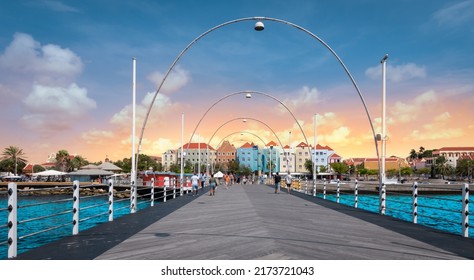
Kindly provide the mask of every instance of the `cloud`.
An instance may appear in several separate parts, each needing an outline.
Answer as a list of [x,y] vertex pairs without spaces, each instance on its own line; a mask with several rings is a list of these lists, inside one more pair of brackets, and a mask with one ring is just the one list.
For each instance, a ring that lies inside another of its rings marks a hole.
[[[172,69],[174,70],[168,75],[160,91],[167,94],[171,94],[177,91],[185,86],[190,80],[190,76],[189,72],[183,69],[178,65]],[[157,88],[161,83],[164,77],[164,74],[160,72],[154,72],[148,75],[148,80],[155,84]]]
[[[132,104],[126,106],[119,112],[113,115],[110,121],[113,125],[114,124],[121,126],[130,126],[132,118]],[[168,96],[158,93],[158,94],[153,105],[152,112],[156,114],[164,114],[173,107],[173,104]],[[136,119],[137,123],[142,124],[152,100],[155,93],[150,92],[146,94],[146,95],[139,104],[136,105]],[[152,122],[150,118],[147,122]]]
[[330,134],[324,135],[320,138],[324,138],[325,143],[338,144],[347,144],[351,142],[352,141],[348,138],[351,132],[349,128],[344,126],[336,128]]
[[438,22],[439,26],[449,27],[458,26],[464,25],[474,20],[474,1],[468,0],[451,5],[443,9],[436,11],[433,15],[434,20]]
[[437,94],[433,91],[428,91],[416,97],[412,102],[406,103],[400,102],[396,102],[394,106],[391,108],[391,112],[395,121],[397,122],[406,123],[415,120],[420,113],[422,113],[420,108],[426,108],[430,105],[436,103],[438,99]]
[[81,136],[83,140],[84,140],[89,144],[101,144],[108,143],[108,140],[113,139],[114,135],[114,133],[110,131],[106,131],[94,129],[91,130],[83,133],[82,134]]
[[463,130],[461,128],[457,128],[439,129],[434,126],[429,126],[431,127],[425,127],[425,131],[413,130],[409,137],[405,138],[404,140],[416,141],[429,140],[436,140],[457,138],[463,136],[464,134]]
[[158,140],[154,141],[151,145],[153,154],[158,154],[160,155],[166,151],[170,149],[175,149],[179,147],[182,144],[174,142],[172,140],[164,138],[159,138]]
[[73,83],[68,88],[58,87],[50,87],[37,84],[33,86],[33,90],[24,101],[25,105],[32,111],[41,114],[62,116],[66,115],[71,116],[81,116],[88,110],[96,108],[96,102],[87,96],[87,90],[79,87]]
[[416,129],[411,132],[409,136],[404,138],[404,141],[411,141],[434,140],[444,140],[449,139],[458,138],[464,135],[464,130],[460,128],[452,127],[452,125],[449,121],[453,118],[449,112],[444,112],[434,117],[432,123],[427,123],[422,126],[423,130]]
[[81,59],[69,49],[52,44],[48,44],[43,46],[38,42],[34,40],[32,36],[22,33],[16,33],[13,40],[0,57],[0,67],[13,72],[24,74],[29,74],[33,75],[33,79],[38,82],[44,84],[59,84],[57,83],[67,84],[71,82],[76,76],[82,72],[83,66]]
[[[300,108],[304,106],[312,105],[316,104],[321,101],[320,100],[321,92],[316,88],[310,88],[306,86],[302,86],[304,87],[295,93],[291,95],[294,97],[292,98],[287,98],[282,101],[282,103],[283,103],[292,110]],[[281,110],[286,112],[286,109],[282,108],[283,109]]]
[[[389,64],[387,67],[386,76],[387,80],[395,82],[399,82],[408,80],[416,78],[424,78],[427,76],[425,67],[420,67],[413,63],[409,63],[404,65],[393,66]],[[365,71],[366,76],[373,80],[381,79],[382,74],[381,65],[369,68]]]
[[21,119],[21,123],[32,130],[44,133],[62,131],[71,128],[72,124],[80,119],[89,110],[96,108],[96,102],[87,97],[87,89],[79,88],[75,83],[66,88],[58,87],[49,87],[36,84],[28,97],[24,99],[24,103],[31,113],[24,115]]

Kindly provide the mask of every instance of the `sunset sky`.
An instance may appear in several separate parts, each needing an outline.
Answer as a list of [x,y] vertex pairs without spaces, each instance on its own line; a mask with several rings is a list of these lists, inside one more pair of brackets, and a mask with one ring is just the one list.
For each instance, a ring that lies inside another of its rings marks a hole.
[[[343,61],[354,78],[367,105],[376,134],[381,132],[382,89],[381,59],[387,52],[387,155],[406,157],[412,149],[422,146],[428,149],[455,146],[474,146],[474,0],[458,1],[425,0],[303,1],[209,1],[144,0],[126,1],[100,0],[69,1],[41,0],[2,1],[0,5],[0,70],[1,126],[0,149],[15,145],[22,148],[31,164],[45,162],[49,154],[64,149],[92,161],[103,161],[106,156],[115,161],[131,156],[132,122],[132,57],[137,58],[137,138],[141,131],[145,114],[164,75],[178,55],[197,37],[213,27],[232,20],[259,16],[283,20],[307,29],[325,42]],[[181,114],[184,113],[184,143],[188,142],[193,130],[198,127],[192,141],[210,142],[214,147],[226,136],[238,146],[247,141],[262,142],[254,134],[267,141],[297,144],[305,141],[300,125],[309,143],[314,144],[313,115],[317,114],[317,144],[331,146],[341,157],[375,157],[376,152],[369,120],[362,101],[345,71],[327,48],[305,32],[280,22],[264,21],[265,31],[254,31],[255,21],[248,20],[226,25],[207,34],[184,53],[159,92],[144,131],[142,153],[159,156],[166,150],[179,148],[181,141]],[[261,92],[250,99],[245,98],[245,91]],[[217,131],[218,126],[236,118]],[[216,104],[203,119],[204,112]],[[217,102],[222,97],[241,92]]]

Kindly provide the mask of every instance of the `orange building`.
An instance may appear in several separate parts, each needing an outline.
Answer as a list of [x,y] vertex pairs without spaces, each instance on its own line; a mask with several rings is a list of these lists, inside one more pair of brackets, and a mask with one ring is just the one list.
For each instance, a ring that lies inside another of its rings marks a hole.
[[216,161],[218,164],[222,164],[226,167],[228,167],[228,162],[237,160],[236,159],[237,151],[234,145],[229,143],[229,141],[225,140],[217,149],[216,156]]

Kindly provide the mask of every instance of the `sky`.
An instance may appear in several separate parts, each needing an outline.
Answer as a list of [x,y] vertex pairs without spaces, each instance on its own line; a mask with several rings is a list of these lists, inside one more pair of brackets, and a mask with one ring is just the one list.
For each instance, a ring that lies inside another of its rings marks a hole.
[[[271,141],[294,146],[301,142],[316,143],[333,148],[343,158],[377,156],[373,135],[382,132],[382,58],[386,53],[386,98],[387,156],[407,157],[411,149],[474,146],[474,51],[474,0],[448,1],[431,0],[421,1],[396,0],[326,1],[304,0],[282,1],[209,1],[144,0],[124,1],[102,0],[21,0],[0,2],[0,125],[1,129],[0,148],[15,146],[22,148],[29,163],[44,163],[49,155],[63,149],[74,155],[80,155],[92,162],[102,161],[107,157],[114,162],[132,156],[133,82],[132,59],[136,58],[136,144],[142,139],[140,153],[156,156],[180,146],[183,128],[183,142],[203,142],[215,147],[224,139],[239,145],[252,141],[258,144]],[[264,17],[265,30],[258,32],[254,30],[255,17]],[[251,98],[245,98],[246,92],[254,92]],[[145,126],[144,121],[149,108],[149,114]]]

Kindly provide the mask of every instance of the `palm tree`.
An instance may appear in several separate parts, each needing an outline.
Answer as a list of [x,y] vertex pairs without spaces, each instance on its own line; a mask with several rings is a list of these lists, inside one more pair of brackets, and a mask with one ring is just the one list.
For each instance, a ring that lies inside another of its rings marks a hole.
[[438,174],[441,174],[443,179],[445,179],[445,175],[447,175],[450,170],[450,166],[448,164],[448,160],[443,156],[439,156],[441,157],[436,158],[435,165],[435,169]]
[[409,152],[409,157],[412,161],[413,160],[418,158],[418,155],[416,151],[414,150],[416,149],[411,149],[410,154]]
[[64,150],[61,150],[56,153],[56,167],[60,169],[60,171],[64,172],[68,171],[70,170],[68,170],[71,164],[70,156],[68,151]]
[[14,174],[17,175],[18,162],[25,163],[26,165],[27,160],[23,156],[25,155],[23,151],[23,150],[18,147],[12,146],[7,147],[9,148],[5,148],[2,154],[2,159],[6,160],[10,160],[15,163],[14,164]]

